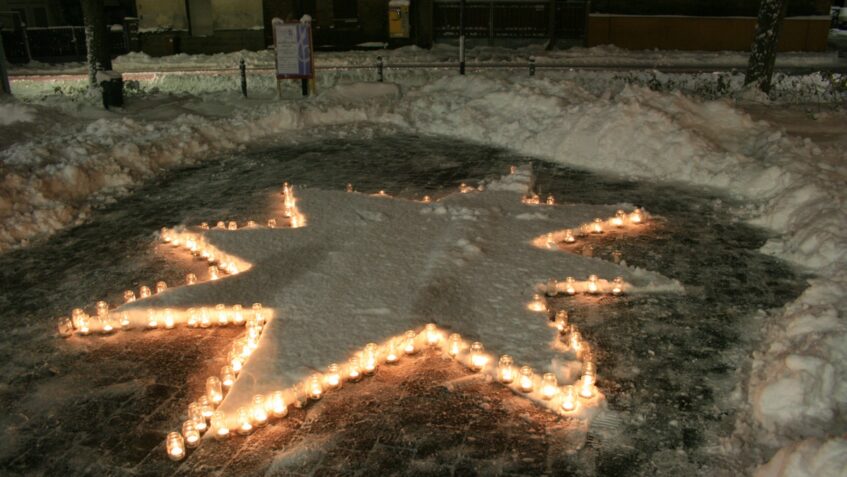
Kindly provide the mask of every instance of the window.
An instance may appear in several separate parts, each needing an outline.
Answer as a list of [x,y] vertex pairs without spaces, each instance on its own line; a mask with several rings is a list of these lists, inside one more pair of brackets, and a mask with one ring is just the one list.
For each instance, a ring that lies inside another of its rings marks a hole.
[[213,14],[211,0],[186,0],[186,8],[188,13],[190,34],[198,37],[209,36],[213,34]]
[[333,0],[333,17],[336,19],[353,19],[358,18],[358,0]]

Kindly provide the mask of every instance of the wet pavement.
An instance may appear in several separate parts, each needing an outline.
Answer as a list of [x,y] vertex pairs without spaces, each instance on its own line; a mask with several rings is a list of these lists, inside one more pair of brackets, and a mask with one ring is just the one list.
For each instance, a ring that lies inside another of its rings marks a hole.
[[90,221],[21,250],[0,256],[0,322],[6,331],[0,339],[2,430],[0,469],[7,475],[438,475],[609,475],[734,474],[748,465],[743,456],[727,456],[718,451],[720,439],[732,433],[742,400],[735,391],[747,374],[748,357],[759,332],[755,311],[781,306],[801,293],[805,283],[783,263],[757,252],[767,235],[732,218],[730,201],[710,193],[671,186],[630,182],[534,161],[539,193],[553,192],[560,202],[637,204],[659,217],[650,233],[632,237],[605,236],[573,250],[654,270],[683,282],[686,294],[633,296],[617,300],[561,298],[553,306],[567,309],[596,352],[600,387],[606,392],[609,410],[584,434],[566,419],[549,414],[495,384],[485,382],[454,363],[430,355],[385,370],[355,387],[343,389],[246,438],[206,443],[179,465],[166,460],[164,434],[178,428],[191,397],[201,393],[204,378],[220,369],[236,329],[130,332],[104,338],[59,340],[53,331],[54,317],[104,298],[117,303],[122,290],[163,279],[176,284],[196,264],[158,249],[151,235],[162,226],[222,219],[245,221],[270,205],[270,198],[284,180],[303,186],[342,189],[351,181],[360,192],[381,190],[405,197],[435,196],[466,182],[496,177],[530,158],[478,145],[437,138],[389,135],[361,141],[336,139],[285,146],[266,145],[254,151],[210,160],[202,165],[173,172],[94,213]]

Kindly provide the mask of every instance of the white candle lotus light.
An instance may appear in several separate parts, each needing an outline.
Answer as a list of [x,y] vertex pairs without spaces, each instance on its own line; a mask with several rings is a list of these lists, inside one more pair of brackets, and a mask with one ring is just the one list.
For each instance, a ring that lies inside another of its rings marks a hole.
[[232,321],[235,325],[239,326],[245,323],[242,307],[239,303],[232,306]]
[[568,312],[565,310],[560,310],[556,312],[554,324],[559,334],[561,335],[567,332],[568,326]]
[[528,304],[528,308],[532,311],[539,312],[547,312],[547,307],[546,300],[539,294],[533,294],[532,301]]
[[596,217],[591,225],[591,233],[598,234],[602,234],[603,232],[603,224],[601,219]]
[[562,395],[561,402],[561,408],[563,412],[568,413],[575,411],[577,406],[577,402],[575,390],[573,385],[567,385],[562,389],[561,394]]
[[553,233],[552,232],[547,234],[546,239],[546,245],[548,249],[552,249],[556,248],[556,241],[555,241]]
[[322,381],[320,376],[316,374],[312,376],[309,380],[308,387],[308,397],[314,400],[318,400],[322,398],[323,392]]
[[330,364],[325,375],[325,379],[326,385],[330,388],[336,388],[341,384],[341,379],[338,365],[334,363]]
[[215,228],[218,229],[224,230],[226,229],[226,225],[224,221],[218,221]]
[[593,274],[589,276],[588,282],[586,286],[586,291],[590,294],[594,294],[598,293],[599,289],[598,284],[598,277]]
[[575,284],[575,280],[573,277],[567,276],[565,282],[565,291],[567,295],[573,296],[576,292]]
[[270,406],[271,412],[274,417],[279,418],[286,416],[288,412],[288,409],[285,400],[284,395],[282,391],[275,391],[271,396],[270,402]]
[[198,446],[200,441],[200,433],[196,426],[194,421],[190,420],[183,421],[182,429],[182,433],[185,443],[188,448],[194,448]]
[[193,402],[189,404],[187,417],[190,421],[194,422],[195,426],[201,426],[203,431],[206,429],[206,419],[203,414],[203,410],[201,405],[197,402]]
[[166,449],[169,458],[174,461],[181,461],[185,456],[186,451],[183,437],[177,432],[171,432],[167,435],[166,442]]
[[513,358],[509,355],[503,355],[500,359],[498,365],[498,379],[501,383],[508,384],[514,381],[514,371]]
[[173,313],[171,309],[165,309],[163,320],[165,329],[173,329],[175,326],[175,319]]
[[377,345],[374,343],[368,343],[365,348],[362,355],[362,367],[364,374],[369,375],[373,374],[376,370],[377,366]]
[[556,202],[554,196],[551,194],[549,194],[546,199],[546,204],[549,205],[555,205]]
[[416,333],[412,330],[407,330],[404,335],[405,339],[404,344],[404,352],[408,355],[414,354],[417,350],[415,344]]
[[430,346],[434,346],[438,344],[441,339],[441,335],[437,329],[435,324],[430,323],[425,326],[427,344]]
[[164,292],[167,288],[167,283],[164,281],[158,281],[155,286],[156,295],[157,294]]
[[131,323],[129,318],[129,314],[126,312],[122,312],[121,315],[119,324],[121,329],[123,330],[127,330],[131,327]]
[[234,384],[236,379],[236,375],[235,371],[232,366],[228,365],[224,365],[221,370],[221,383],[223,388],[228,390]]
[[484,347],[482,343],[478,342],[474,342],[470,347],[471,369],[475,371],[480,371],[484,368],[487,363],[488,359],[484,352]]
[[617,277],[613,280],[612,287],[612,294],[616,296],[621,295],[623,292],[624,282],[622,277]]
[[456,357],[460,353],[462,344],[461,335],[454,333],[449,336],[448,343],[448,354],[452,357]]
[[253,424],[257,427],[262,427],[268,423],[268,413],[266,401],[264,395],[258,394],[252,398],[251,412]]
[[624,222],[626,215],[623,210],[618,210],[615,215],[612,219],[611,221],[614,226],[618,228],[620,228],[624,226]]
[[249,409],[245,407],[240,407],[237,411],[237,419],[238,425],[237,432],[242,435],[246,435],[252,432],[253,428],[252,419],[251,413]]
[[142,299],[152,296],[152,293],[149,287],[145,286],[141,286],[139,289],[139,297]]
[[356,382],[362,379],[360,364],[358,357],[354,356],[349,360],[347,367],[347,380],[351,382]]
[[206,379],[206,395],[210,401],[210,402],[217,406],[223,399],[222,385],[221,381],[218,377],[212,376]]
[[396,363],[399,359],[396,343],[396,339],[391,339],[388,344],[386,355],[386,363],[391,364]]
[[643,212],[640,208],[636,208],[630,215],[629,217],[630,221],[634,224],[641,224],[644,218],[644,216]]
[[202,328],[207,328],[211,326],[211,318],[208,309],[205,307],[201,307],[199,315],[199,326]]
[[187,275],[186,273],[186,285],[190,286],[191,285],[195,285],[197,282],[197,278],[196,274],[192,273],[188,273]]
[[209,226],[208,222],[203,222],[200,224],[200,228],[203,230],[209,230],[210,227]]
[[211,264],[208,268],[209,280],[216,280],[220,278],[220,272],[217,266]]
[[566,229],[565,232],[564,242],[569,243],[569,244],[573,243],[577,240],[576,239],[573,233],[572,229]]
[[224,304],[217,304],[215,307],[215,312],[217,320],[217,324],[220,326],[225,326],[229,323],[229,318],[228,313]]
[[528,366],[521,366],[519,373],[519,387],[521,391],[525,393],[529,393],[533,391],[534,387],[534,374],[532,369]]
[[135,293],[131,290],[125,290],[123,294],[124,302],[126,303],[130,303],[136,301],[136,297]]
[[550,400],[554,398],[558,392],[558,382],[556,376],[552,373],[545,373],[542,378],[542,385],[541,390],[542,398],[546,400]]
[[227,225],[227,230],[232,231],[234,231],[238,229],[237,223],[234,221],[229,221]]
[[158,328],[159,319],[155,311],[151,309],[147,311],[147,328],[151,330]]
[[277,223],[276,219],[270,218],[272,219],[268,219],[267,223],[267,227],[273,229],[277,227]]
[[211,427],[214,437],[218,439],[227,439],[230,435],[230,431],[227,423],[226,414],[222,411],[215,411],[212,416],[211,421]]

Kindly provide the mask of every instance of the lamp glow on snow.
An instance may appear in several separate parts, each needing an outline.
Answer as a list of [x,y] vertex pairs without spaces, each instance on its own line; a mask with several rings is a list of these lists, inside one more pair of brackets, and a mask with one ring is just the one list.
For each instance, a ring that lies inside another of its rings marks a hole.
[[195,424],[195,427],[200,425],[204,431],[206,428],[206,422],[201,405],[197,402],[193,402],[189,404],[187,418]]
[[206,379],[206,395],[211,402],[215,405],[217,405],[223,400],[222,384],[220,379],[214,376],[212,376]]
[[542,378],[542,382],[541,389],[542,398],[546,400],[550,400],[554,398],[558,392],[558,382],[556,376],[552,373],[545,373]]
[[227,390],[232,387],[235,381],[236,377],[233,367],[229,365],[222,366],[221,374],[221,378],[222,387]]
[[154,310],[148,310],[147,315],[148,315],[147,320],[147,325],[148,329],[154,329],[158,328],[158,326],[159,322],[158,317]]
[[487,363],[488,359],[484,352],[484,346],[479,342],[473,342],[470,348],[471,360],[471,368],[475,371],[480,371],[484,368]]
[[434,346],[438,344],[441,339],[441,335],[437,329],[435,324],[430,323],[425,326],[426,338],[427,344],[430,346]]
[[308,397],[314,400],[319,400],[323,395],[323,390],[322,381],[320,376],[316,374],[312,376],[309,380],[308,385]]
[[348,381],[353,382],[359,381],[362,377],[360,365],[358,357],[353,356],[350,360],[347,367],[347,377]]
[[164,312],[164,327],[167,329],[173,329],[175,326],[175,319],[173,313],[171,309],[166,309]]
[[240,407],[237,411],[237,417],[238,425],[237,432],[242,435],[246,435],[252,432],[253,428],[251,412],[247,407]]
[[416,352],[415,342],[416,334],[413,330],[408,330],[404,335],[404,353],[410,355]]
[[503,355],[500,359],[498,365],[498,379],[501,383],[508,384],[514,381],[514,371],[513,358],[509,355]]
[[644,216],[642,209],[638,208],[636,208],[630,215],[629,217],[630,221],[634,224],[640,224],[643,222]]
[[575,411],[577,406],[576,392],[573,385],[568,385],[563,388],[561,392],[562,396],[561,403],[561,408],[565,413],[569,413]]
[[167,435],[166,442],[166,449],[169,458],[174,461],[180,461],[185,457],[186,451],[184,441],[182,435],[177,432],[171,432]]
[[197,401],[198,407],[202,416],[203,416],[204,422],[202,426],[199,427],[201,431],[205,431],[206,427],[205,424],[205,420],[210,419],[214,411],[214,407],[211,402],[206,395],[201,395]]
[[577,240],[576,239],[573,233],[572,229],[566,229],[565,231],[564,242],[571,244],[575,242]]
[[534,387],[534,374],[532,369],[528,366],[521,366],[519,373],[519,387],[521,391],[525,393],[529,393],[533,391]]
[[391,364],[396,363],[399,359],[396,343],[395,339],[391,339],[388,344],[386,355],[386,363]]
[[626,217],[626,215],[623,210],[618,210],[615,215],[612,219],[612,223],[615,227],[620,228],[624,226],[624,222]]
[[591,225],[591,233],[598,234],[602,234],[603,232],[603,224],[601,219],[596,217]]

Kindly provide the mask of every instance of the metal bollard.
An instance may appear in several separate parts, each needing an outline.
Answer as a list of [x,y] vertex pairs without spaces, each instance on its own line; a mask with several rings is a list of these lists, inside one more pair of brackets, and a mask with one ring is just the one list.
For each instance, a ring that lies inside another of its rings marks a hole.
[[381,56],[377,56],[377,64],[378,82],[383,82],[384,80],[384,64],[383,59]]
[[530,56],[529,61],[529,76],[534,76],[536,71],[535,58]]
[[242,58],[239,63],[240,76],[241,82],[241,89],[242,93],[245,98],[247,97],[247,86],[246,69],[246,65],[244,59]]

